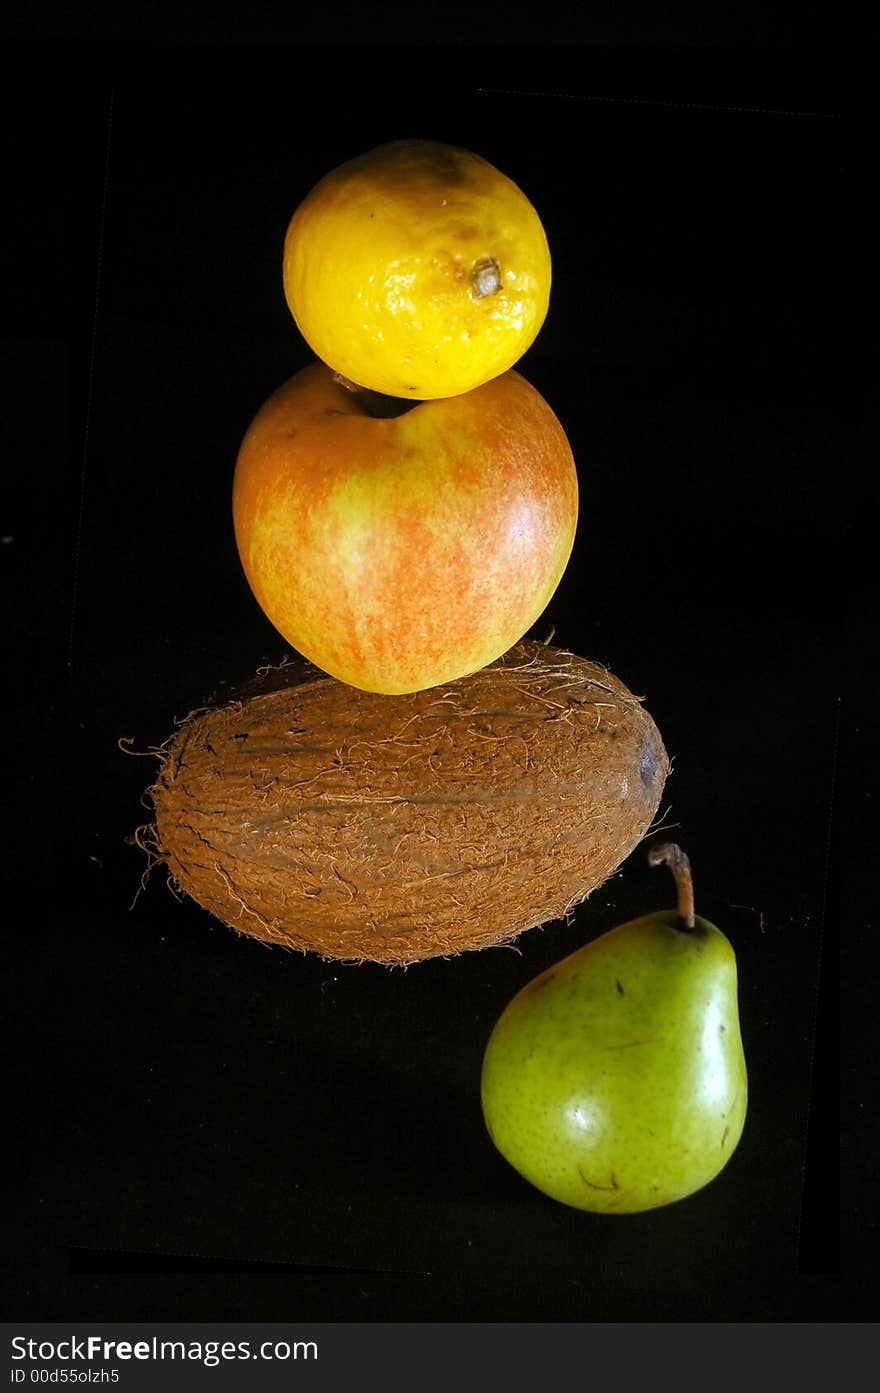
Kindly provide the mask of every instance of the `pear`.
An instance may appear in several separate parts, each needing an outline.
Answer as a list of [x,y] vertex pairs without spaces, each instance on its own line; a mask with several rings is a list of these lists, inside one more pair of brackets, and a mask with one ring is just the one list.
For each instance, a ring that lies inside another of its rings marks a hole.
[[678,910],[656,912],[614,928],[539,975],[513,998],[495,1025],[485,1049],[481,1085],[483,1115],[491,1139],[503,1157],[541,1192],[573,1208],[606,1213],[631,1213],[667,1205],[701,1189],[722,1171],[741,1138],[747,1106],[747,1075],[738,1014],[736,958],[730,942],[717,927],[694,914],[690,865],[684,853],[672,843],[650,852],[652,865],[666,860],[677,878]]

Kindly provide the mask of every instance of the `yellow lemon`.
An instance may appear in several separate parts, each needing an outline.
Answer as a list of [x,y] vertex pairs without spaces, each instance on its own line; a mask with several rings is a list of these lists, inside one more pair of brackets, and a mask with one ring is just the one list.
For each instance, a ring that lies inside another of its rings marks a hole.
[[339,374],[357,384],[392,396],[420,399],[444,398],[464,393],[507,371],[533,342],[547,314],[552,262],[539,214],[516,184],[478,154],[437,142],[406,140],[387,143],[334,169],[315,186],[294,213],[286,234],[283,262],[284,293],[296,323],[313,352]]

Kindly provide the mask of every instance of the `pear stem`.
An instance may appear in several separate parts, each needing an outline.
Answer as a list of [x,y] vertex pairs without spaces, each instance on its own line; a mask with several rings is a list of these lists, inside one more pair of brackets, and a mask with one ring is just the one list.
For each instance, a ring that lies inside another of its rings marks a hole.
[[664,863],[669,866],[676,884],[678,895],[678,913],[686,930],[692,932],[695,927],[694,893],[690,861],[685,852],[676,844],[671,842],[652,847],[648,854],[649,865],[656,866]]

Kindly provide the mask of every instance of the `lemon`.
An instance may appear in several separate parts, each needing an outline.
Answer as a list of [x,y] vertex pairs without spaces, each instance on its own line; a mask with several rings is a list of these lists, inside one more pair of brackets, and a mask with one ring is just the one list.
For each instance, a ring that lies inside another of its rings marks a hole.
[[551,261],[545,232],[536,210],[515,183],[479,155],[457,147],[424,140],[401,140],[382,145],[336,168],[320,180],[295,211],[285,237],[282,279],[287,302],[300,331],[314,353],[335,371],[357,385],[400,398],[431,399],[463,394],[512,368],[534,340],[547,314],[551,279]]

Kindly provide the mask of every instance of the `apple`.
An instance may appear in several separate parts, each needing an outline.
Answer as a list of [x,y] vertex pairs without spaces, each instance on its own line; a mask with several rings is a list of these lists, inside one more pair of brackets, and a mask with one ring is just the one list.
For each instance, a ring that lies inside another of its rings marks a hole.
[[243,439],[234,472],[233,511],[236,542],[247,580],[265,615],[295,649],[328,674],[363,690],[394,695],[422,690],[475,672],[505,653],[539,617],[560,581],[572,549],[578,513],[577,474],[566,434],[542,395],[513,370],[465,394],[411,405],[352,387],[321,362],[294,375],[263,404]]

